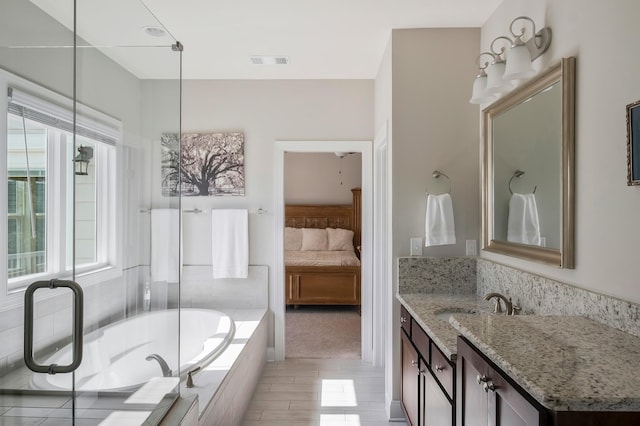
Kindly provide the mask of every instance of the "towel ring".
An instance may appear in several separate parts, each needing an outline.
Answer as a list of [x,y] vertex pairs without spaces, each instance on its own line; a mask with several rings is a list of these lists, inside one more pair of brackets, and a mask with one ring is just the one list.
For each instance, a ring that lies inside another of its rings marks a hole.
[[[518,178],[525,174],[525,172],[520,170],[516,170],[513,175],[510,179],[508,185],[510,194],[513,195],[513,192],[511,186],[513,179]],[[537,184],[536,186],[534,186],[533,192],[535,195],[535,193],[537,189]]]
[[[449,177],[445,174],[437,170],[435,170],[432,174],[433,178],[437,178],[436,179],[442,176],[446,178],[449,184],[449,188],[447,192],[449,195],[451,192],[451,181]],[[428,187],[426,193],[429,194]]]

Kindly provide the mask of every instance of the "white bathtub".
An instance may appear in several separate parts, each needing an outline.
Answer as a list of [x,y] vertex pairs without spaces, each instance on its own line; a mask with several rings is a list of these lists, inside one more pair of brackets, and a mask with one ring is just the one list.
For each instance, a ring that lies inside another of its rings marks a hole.
[[[127,390],[137,388],[153,377],[162,377],[163,373],[159,363],[155,359],[145,360],[149,355],[156,354],[164,359],[176,377],[178,373],[178,349],[179,347],[180,373],[183,379],[189,370],[208,364],[222,352],[233,338],[234,330],[234,323],[228,316],[215,310],[195,309],[180,309],[180,341],[178,345],[178,310],[171,310],[147,312],[112,324],[84,336],[82,365],[75,371],[77,391]],[[71,389],[72,379],[71,374],[33,374],[32,386],[41,389]],[[52,364],[66,365],[71,362],[71,347],[69,344],[41,364],[47,365]]]

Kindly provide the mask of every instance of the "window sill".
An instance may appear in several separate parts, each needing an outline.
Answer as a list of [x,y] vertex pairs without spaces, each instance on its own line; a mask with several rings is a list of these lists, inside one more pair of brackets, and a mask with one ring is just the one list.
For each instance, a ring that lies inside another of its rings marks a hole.
[[[113,265],[103,264],[101,265],[92,265],[76,270],[76,277],[75,281],[84,288],[122,277],[122,269]],[[67,280],[72,280],[72,273],[65,272],[56,274],[42,274],[32,275],[27,278],[14,281],[9,281],[8,286],[8,298],[23,294],[27,287],[34,282],[54,279]]]

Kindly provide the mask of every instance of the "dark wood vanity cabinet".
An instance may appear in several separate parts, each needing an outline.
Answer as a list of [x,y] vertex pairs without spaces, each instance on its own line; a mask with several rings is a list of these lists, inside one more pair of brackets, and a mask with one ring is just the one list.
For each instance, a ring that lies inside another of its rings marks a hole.
[[604,411],[555,411],[544,407],[511,380],[462,337],[458,337],[457,353],[457,386],[456,409],[457,426],[480,426],[489,425],[510,426],[514,425],[523,426],[635,426],[640,425],[640,412]]
[[458,337],[457,370],[457,412],[458,426],[510,426],[514,425],[531,426],[544,426],[548,425],[546,409],[533,400],[529,395],[521,391],[512,384],[463,338]]
[[406,335],[402,332],[402,344],[401,348],[402,354],[402,370],[401,401],[405,414],[410,425],[414,426],[418,426],[420,408],[419,399],[419,387],[418,383],[419,367],[419,360],[417,352]]
[[640,426],[640,411],[556,411],[543,406],[493,362],[463,337],[458,336],[456,364],[452,363],[440,350],[433,340],[411,316],[405,307],[401,305],[402,372],[401,403],[410,426],[560,426]]
[[401,334],[402,368],[401,403],[410,426],[451,426],[455,424],[453,398],[455,394],[455,366],[447,360],[425,332],[408,313],[405,308],[401,306]]

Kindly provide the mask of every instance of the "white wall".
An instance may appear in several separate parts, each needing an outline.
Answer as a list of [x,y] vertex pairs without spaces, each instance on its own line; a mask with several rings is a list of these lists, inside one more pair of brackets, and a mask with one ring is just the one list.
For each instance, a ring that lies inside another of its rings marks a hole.
[[[229,208],[268,209],[268,214],[249,214],[249,264],[269,266],[269,293],[273,294],[274,281],[273,277],[274,255],[274,185],[281,184],[274,182],[274,140],[373,140],[373,80],[185,80],[183,84],[182,131],[188,132],[242,131],[245,138],[245,197],[186,197],[182,199],[182,208],[208,210],[212,208]],[[210,214],[185,214],[183,222],[183,264],[188,265],[211,265]],[[148,90],[158,98],[167,90],[172,90],[171,81],[148,81]],[[150,128],[151,139],[158,143],[163,123],[154,122]],[[152,205],[165,202],[157,189],[152,192]],[[273,347],[273,331],[271,323],[269,345]],[[163,114],[157,113],[159,119]]]
[[[476,74],[474,62],[479,46],[479,29],[412,29],[392,31],[391,47],[384,58],[376,80],[376,127],[380,127],[386,120],[390,120],[392,167],[391,171],[392,191],[390,195],[392,232],[392,262],[393,286],[388,304],[390,329],[386,332],[392,344],[387,351],[388,361],[386,382],[388,403],[399,398],[399,331],[397,326],[398,304],[394,296],[397,291],[397,257],[410,255],[409,238],[416,236],[424,238],[425,228],[426,190],[436,193],[446,192],[448,183],[436,181],[432,176],[433,170],[439,170],[451,178],[457,245],[424,248],[423,253],[427,256],[446,256],[465,255],[465,239],[479,240],[479,172],[478,107],[469,104],[470,87]],[[389,408],[393,417],[395,404]]]
[[547,26],[553,30],[553,39],[549,51],[534,62],[537,69],[546,69],[556,63],[563,57],[576,56],[576,251],[575,270],[564,270],[491,253],[481,253],[483,257],[583,288],[638,303],[640,302],[640,290],[637,265],[640,230],[638,226],[638,212],[640,208],[640,187],[626,187],[626,105],[640,99],[640,82],[637,71],[640,65],[636,42],[640,39],[640,27],[636,22],[640,12],[640,3],[635,0],[620,0],[612,3],[593,0],[505,0],[482,28],[481,50],[486,50],[491,41],[499,35],[508,34],[508,25],[514,17],[525,15],[534,19],[538,27]]
[[422,250],[425,256],[465,255],[465,239],[478,240],[479,209],[478,128],[477,107],[468,103],[470,85],[476,73],[473,60],[478,52],[478,29],[414,29],[393,31],[393,230],[394,256],[410,256],[409,237],[425,236],[426,190],[438,194],[448,191],[448,184],[444,178],[434,179],[431,174],[437,169],[450,177],[457,242],[455,245],[429,247]]
[[284,192],[285,204],[351,204],[353,196],[351,189],[362,186],[362,153],[353,153],[340,158],[332,153],[302,153],[290,152],[285,154],[284,163]]

